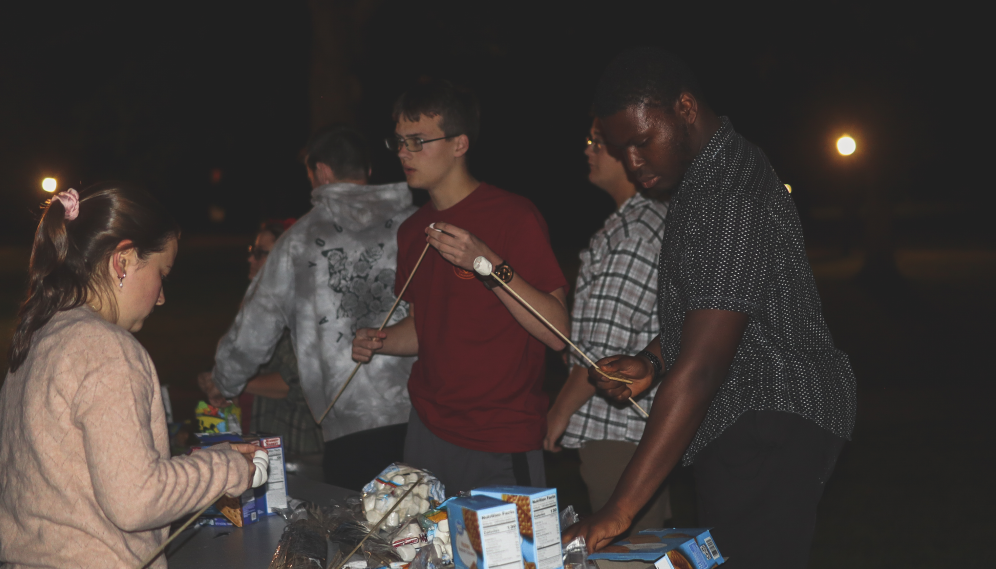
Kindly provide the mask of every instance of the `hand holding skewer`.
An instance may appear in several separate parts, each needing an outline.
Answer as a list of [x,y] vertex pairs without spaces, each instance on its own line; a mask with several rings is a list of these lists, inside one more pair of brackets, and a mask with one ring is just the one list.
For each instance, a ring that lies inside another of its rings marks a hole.
[[[494,272],[491,262],[483,256],[479,256],[474,260],[473,267],[476,272],[484,277],[489,275],[511,295],[521,303],[551,330],[587,361],[591,364],[591,368],[606,379],[623,384],[634,383],[630,380],[616,375],[611,375],[600,367],[586,354],[519,295]],[[629,397],[630,404],[648,419],[649,415],[636,401]]]

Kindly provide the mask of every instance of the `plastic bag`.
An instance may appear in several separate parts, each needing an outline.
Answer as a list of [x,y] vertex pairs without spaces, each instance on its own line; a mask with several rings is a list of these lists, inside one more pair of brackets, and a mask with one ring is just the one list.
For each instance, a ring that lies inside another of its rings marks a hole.
[[[427,511],[442,502],[445,498],[444,488],[441,482],[427,471],[416,469],[401,463],[394,463],[383,470],[379,476],[364,486],[362,500],[363,510],[366,520],[371,524],[376,524],[387,515],[382,527],[388,530],[392,530],[400,526],[402,520]],[[414,486],[420,477],[422,479],[412,492],[405,497],[405,493]]]
[[408,569],[437,569],[443,565],[443,562],[440,558],[435,547],[423,547],[411,562]]
[[313,519],[298,519],[287,525],[284,529],[268,569],[326,569],[328,546],[327,533],[321,523]]
[[[568,543],[563,545],[562,552],[564,569],[588,569],[588,555],[586,542],[583,536],[577,536]],[[567,529],[579,521],[579,517],[571,504],[560,512],[560,525],[562,534]]]

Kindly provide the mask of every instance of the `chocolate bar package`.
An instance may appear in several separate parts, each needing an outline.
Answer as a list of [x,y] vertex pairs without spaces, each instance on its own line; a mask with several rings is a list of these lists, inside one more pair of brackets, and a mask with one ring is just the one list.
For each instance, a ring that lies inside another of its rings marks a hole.
[[452,499],[446,503],[455,569],[524,569],[521,549],[516,505],[486,496],[473,496]]
[[521,547],[525,569],[562,569],[563,562],[557,493],[556,489],[515,486],[489,486],[471,490],[472,495],[489,496],[496,499],[515,504],[517,509],[517,519],[522,540]]
[[669,529],[646,529],[627,539],[605,547],[597,553],[590,555],[589,559],[597,564],[599,569],[710,569],[724,562],[708,528],[671,528]]

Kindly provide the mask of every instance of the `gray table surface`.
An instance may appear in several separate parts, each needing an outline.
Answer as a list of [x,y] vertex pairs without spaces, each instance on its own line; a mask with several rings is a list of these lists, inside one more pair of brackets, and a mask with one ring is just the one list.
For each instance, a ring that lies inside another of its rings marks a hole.
[[[174,569],[240,568],[253,569],[267,569],[286,523],[282,516],[265,516],[255,523],[242,528],[209,526],[185,530],[169,546],[166,551],[167,564]],[[357,492],[317,482],[288,473],[287,478],[288,495],[293,498],[310,501],[319,504],[328,504],[330,499],[343,500]]]

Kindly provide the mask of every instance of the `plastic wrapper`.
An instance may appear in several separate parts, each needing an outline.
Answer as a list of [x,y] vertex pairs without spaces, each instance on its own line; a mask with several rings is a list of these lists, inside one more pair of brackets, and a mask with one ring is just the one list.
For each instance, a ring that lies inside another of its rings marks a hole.
[[[563,545],[562,552],[564,569],[588,569],[589,563],[586,542],[583,536],[577,536],[568,543]],[[560,512],[560,525],[562,533],[580,520],[572,505],[569,505]]]
[[282,535],[268,569],[325,569],[327,564],[328,544],[328,538],[326,530],[320,521],[308,518],[295,520],[286,526]]
[[389,566],[393,563],[402,561],[401,557],[390,542],[379,534],[373,534],[362,543],[361,550],[369,568],[376,568]]
[[[381,527],[392,531],[401,525],[402,520],[427,511],[435,507],[445,499],[444,488],[441,482],[427,471],[416,469],[401,463],[394,463],[386,468],[373,480],[363,487],[362,508],[367,521],[374,525],[387,515]],[[406,492],[414,486],[413,491],[405,497]]]
[[225,433],[232,433],[241,434],[241,408],[234,402],[222,408],[215,407],[204,401],[199,401],[195,411],[195,418],[197,422],[198,433],[210,433],[214,434]]
[[410,564],[408,569],[439,569],[444,563],[438,554],[436,547],[422,547]]

